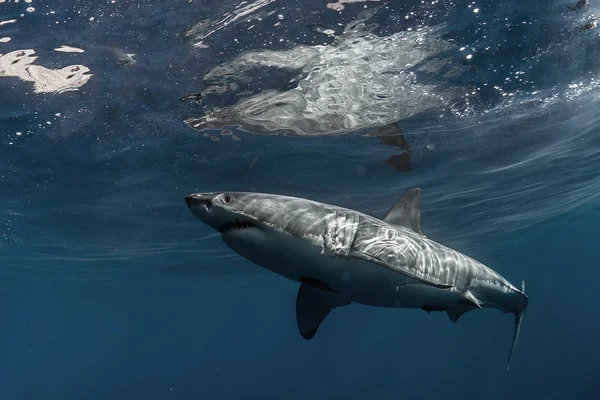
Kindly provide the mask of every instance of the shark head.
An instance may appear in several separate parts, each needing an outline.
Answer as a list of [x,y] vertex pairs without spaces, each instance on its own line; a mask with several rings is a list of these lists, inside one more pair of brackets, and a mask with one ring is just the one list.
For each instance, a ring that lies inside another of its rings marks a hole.
[[190,211],[205,224],[220,232],[223,242],[235,252],[254,263],[298,282],[302,276],[301,271],[312,264],[314,260],[307,257],[311,250],[319,255],[322,249],[323,233],[326,229],[328,208],[309,200],[273,194],[245,192],[213,192],[189,194],[185,199]]
[[223,235],[237,231],[252,228],[256,228],[261,222],[253,216],[253,210],[249,203],[251,203],[250,194],[237,192],[214,192],[212,193],[198,193],[189,195],[185,199],[190,210],[196,217],[209,226],[218,231]]
[[206,224],[222,233],[225,238],[230,231],[245,230],[251,228],[281,232],[300,238],[322,234],[326,228],[326,217],[332,212],[329,206],[306,199],[266,193],[242,192],[214,192],[192,194],[186,197],[186,203],[194,215]]

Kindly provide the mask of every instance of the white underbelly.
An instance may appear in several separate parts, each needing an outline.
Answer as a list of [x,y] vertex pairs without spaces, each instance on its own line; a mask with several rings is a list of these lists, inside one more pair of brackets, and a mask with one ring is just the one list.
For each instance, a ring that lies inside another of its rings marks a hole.
[[440,289],[430,286],[401,273],[378,264],[357,258],[333,255],[328,251],[307,241],[276,232],[255,228],[249,228],[226,234],[223,239],[227,245],[239,254],[257,264],[289,279],[300,282],[305,278],[315,279],[321,282],[347,300],[363,304],[381,307],[416,308],[442,306],[456,304],[459,299],[458,293],[448,289]]

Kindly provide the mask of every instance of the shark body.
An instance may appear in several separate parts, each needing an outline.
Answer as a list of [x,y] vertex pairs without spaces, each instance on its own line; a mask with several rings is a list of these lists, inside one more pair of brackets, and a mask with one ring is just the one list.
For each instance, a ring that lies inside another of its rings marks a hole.
[[241,192],[198,193],[187,196],[186,201],[193,214],[208,225],[221,232],[223,240],[228,247],[250,261],[300,284],[296,306],[297,327],[304,339],[311,339],[331,310],[354,302],[377,307],[418,308],[428,311],[445,311],[454,323],[466,312],[482,308],[495,308],[505,313],[514,313],[516,322],[513,342],[507,364],[507,370],[517,340],[523,313],[529,303],[522,284],[520,291],[498,273],[475,260],[428,238],[420,230],[420,189],[416,188],[407,192],[381,219],[353,210],[306,199],[272,194]]

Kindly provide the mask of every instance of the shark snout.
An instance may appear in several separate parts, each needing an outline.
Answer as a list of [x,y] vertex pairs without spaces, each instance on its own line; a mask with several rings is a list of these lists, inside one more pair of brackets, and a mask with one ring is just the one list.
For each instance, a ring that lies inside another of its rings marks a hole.
[[215,195],[209,194],[197,193],[186,196],[185,199],[187,205],[190,211],[199,219],[210,226],[215,228],[218,224],[218,217],[214,215],[218,208],[219,207],[215,207]]
[[214,196],[209,195],[205,194],[192,194],[185,197],[186,203],[191,210],[197,207],[204,207],[208,211],[213,205],[213,200]]

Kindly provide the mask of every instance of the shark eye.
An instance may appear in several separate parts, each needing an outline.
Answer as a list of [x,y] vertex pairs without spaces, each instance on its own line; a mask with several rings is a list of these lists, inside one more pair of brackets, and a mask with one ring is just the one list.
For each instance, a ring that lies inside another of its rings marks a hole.
[[232,200],[231,196],[227,195],[224,198],[225,203],[230,203]]

